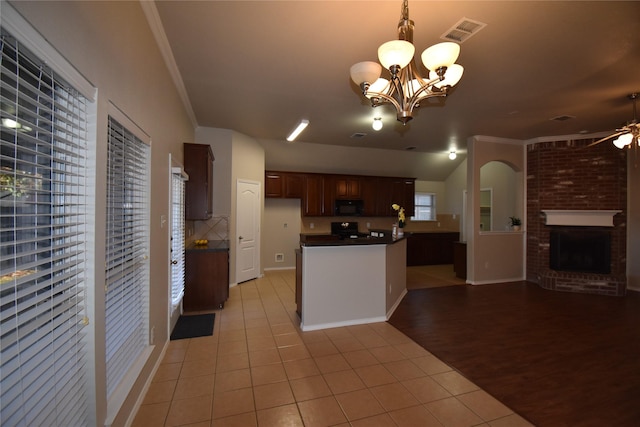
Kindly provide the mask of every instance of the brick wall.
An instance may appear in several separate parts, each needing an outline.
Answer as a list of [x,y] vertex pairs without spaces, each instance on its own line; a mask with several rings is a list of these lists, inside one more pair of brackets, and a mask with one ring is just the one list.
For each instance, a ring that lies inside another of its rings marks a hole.
[[[528,145],[527,152],[527,279],[547,289],[622,296],[626,289],[626,220],[627,198],[627,150],[619,150],[610,142],[604,142],[592,147],[585,147],[594,140],[544,142]],[[612,230],[611,265],[611,274],[607,275],[553,271],[549,269],[549,241],[550,227],[545,225],[545,216],[541,211],[551,209],[600,210],[621,210],[622,212],[614,216],[614,226]]]

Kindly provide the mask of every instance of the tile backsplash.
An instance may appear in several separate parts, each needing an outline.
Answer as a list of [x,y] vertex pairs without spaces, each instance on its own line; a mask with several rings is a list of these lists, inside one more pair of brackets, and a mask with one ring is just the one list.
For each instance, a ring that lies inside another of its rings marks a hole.
[[228,240],[229,234],[229,216],[214,216],[210,219],[205,221],[186,221],[186,229],[185,244],[188,245],[194,241],[199,239],[214,240]]

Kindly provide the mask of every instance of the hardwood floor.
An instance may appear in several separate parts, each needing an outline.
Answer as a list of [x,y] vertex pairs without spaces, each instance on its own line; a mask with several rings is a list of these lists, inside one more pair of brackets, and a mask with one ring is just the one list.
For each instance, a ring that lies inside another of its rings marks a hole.
[[547,291],[532,283],[518,282],[478,286],[453,286],[410,290],[389,321],[394,326],[525,418],[537,426],[640,426],[640,293],[629,291],[625,298]]
[[465,285],[465,280],[456,277],[452,264],[446,264],[444,265],[436,265],[414,266],[407,267],[407,290],[456,285]]

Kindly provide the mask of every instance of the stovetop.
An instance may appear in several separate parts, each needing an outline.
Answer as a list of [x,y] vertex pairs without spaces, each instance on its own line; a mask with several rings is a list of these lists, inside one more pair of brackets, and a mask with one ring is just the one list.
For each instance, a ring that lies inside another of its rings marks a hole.
[[341,239],[345,239],[349,238],[352,239],[364,237],[368,237],[368,233],[360,233],[358,230],[358,222],[331,222],[331,234],[336,235]]

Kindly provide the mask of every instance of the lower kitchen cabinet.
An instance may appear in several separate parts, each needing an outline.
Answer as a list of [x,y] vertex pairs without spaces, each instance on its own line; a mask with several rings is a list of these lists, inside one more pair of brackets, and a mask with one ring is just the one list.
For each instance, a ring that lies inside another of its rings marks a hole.
[[454,271],[457,277],[462,279],[466,279],[467,275],[467,247],[466,243],[462,242],[454,242]]
[[408,233],[404,235],[407,236],[407,266],[432,265],[453,264],[454,260],[454,242],[459,240],[459,232],[425,232],[423,233]]
[[187,250],[185,256],[185,286],[183,306],[185,312],[218,309],[222,308],[229,296],[229,255],[228,250],[208,250],[204,248]]

